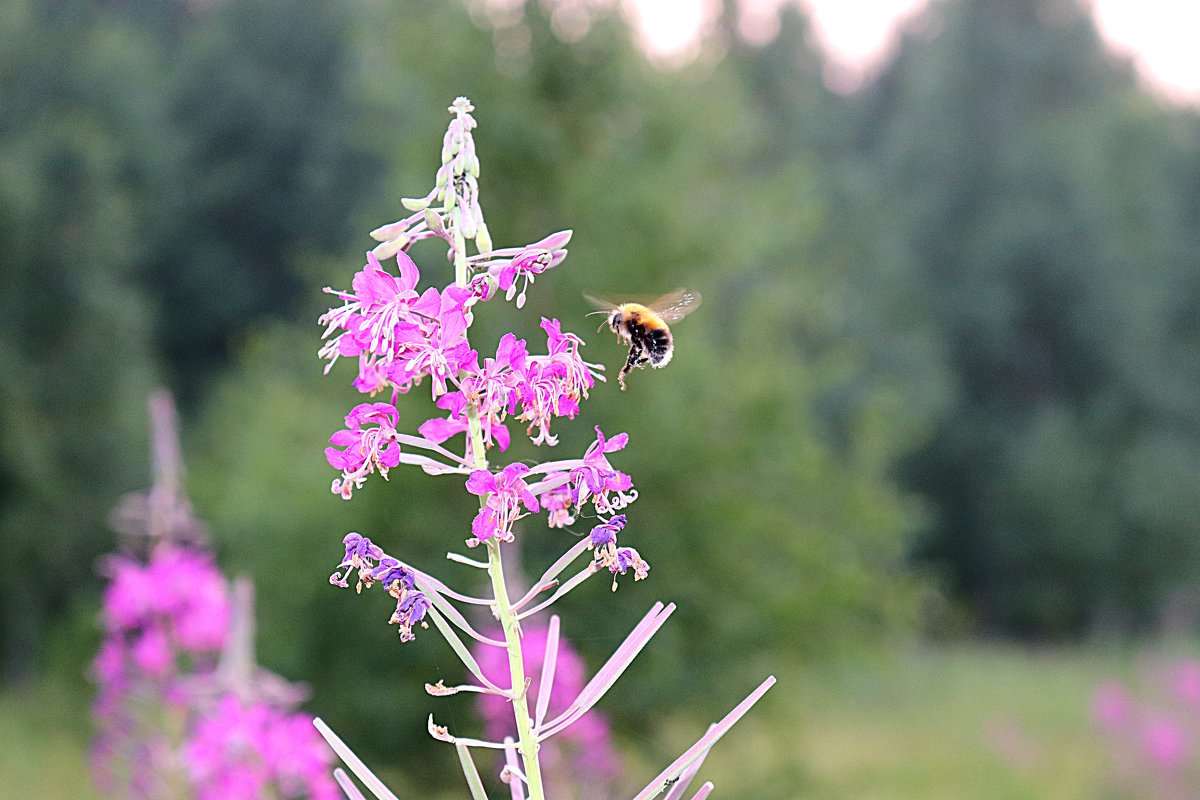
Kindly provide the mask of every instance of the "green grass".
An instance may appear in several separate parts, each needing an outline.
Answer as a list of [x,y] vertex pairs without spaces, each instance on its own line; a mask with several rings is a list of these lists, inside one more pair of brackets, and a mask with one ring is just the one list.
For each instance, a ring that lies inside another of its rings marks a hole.
[[88,777],[86,751],[90,730],[88,699],[78,687],[45,682],[18,690],[8,690],[0,694],[0,797],[4,800],[81,800],[97,796]]
[[[885,660],[801,673],[778,672],[779,683],[711,754],[701,775],[717,784],[717,798],[865,800],[1021,799],[1102,798],[1108,770],[1105,746],[1089,725],[1091,688],[1100,680],[1131,677],[1135,664],[1153,656],[1092,648],[1034,650],[978,644],[916,648]],[[94,796],[86,778],[87,700],[75,691],[44,685],[31,691],[0,693],[0,798],[85,798]],[[631,782],[651,776],[703,732],[705,717],[671,714],[652,741],[626,741]],[[699,699],[695,709],[718,718],[726,709],[707,709]],[[444,796],[462,796],[457,776],[447,776],[455,789]],[[737,676],[749,691],[757,676]]]
[[[714,783],[721,798],[805,798],[873,800],[1018,799],[1094,798],[1104,796],[1109,773],[1105,744],[1090,725],[1090,700],[1093,687],[1099,680],[1130,677],[1134,656],[1116,651],[1089,649],[1034,650],[977,644],[968,646],[926,648],[897,655],[884,662],[846,666],[816,674],[780,675],[780,684],[712,753],[702,774]],[[684,726],[673,725],[668,735],[681,748],[684,744]],[[685,733],[697,734],[694,724]]]

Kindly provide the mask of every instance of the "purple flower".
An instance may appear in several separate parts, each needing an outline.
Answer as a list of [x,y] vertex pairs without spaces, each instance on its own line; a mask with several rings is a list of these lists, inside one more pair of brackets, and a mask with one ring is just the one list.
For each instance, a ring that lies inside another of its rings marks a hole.
[[548,355],[545,359],[556,368],[561,377],[563,393],[576,401],[587,398],[589,389],[595,386],[595,378],[604,367],[583,360],[578,350],[584,343],[575,333],[562,333],[560,322],[556,319],[541,318],[541,326],[547,335]]
[[344,304],[327,312],[318,321],[327,326],[322,338],[326,338],[339,329],[343,331],[322,347],[320,355],[329,360],[326,372],[340,356],[354,357],[366,353],[389,358],[394,350],[397,327],[409,319],[410,309],[418,297],[415,287],[419,279],[419,271],[414,262],[403,252],[396,255],[400,278],[387,274],[374,253],[367,253],[367,265],[353,277],[351,292],[336,291],[328,287],[324,290],[343,299]]
[[587,396],[588,389],[594,385],[593,373],[600,368],[579,359],[578,348],[582,341],[572,334],[562,334],[557,320],[543,320],[543,328],[548,332],[549,355],[528,356],[521,341],[521,359],[510,359],[512,371],[505,380],[511,391],[509,403],[510,411],[514,400],[521,408],[517,418],[528,423],[528,432],[534,444],[555,444],[558,440],[550,433],[549,426],[554,417],[573,418],[579,411],[579,400]]
[[136,639],[130,652],[133,663],[139,671],[150,677],[161,679],[166,677],[174,670],[175,658],[165,631],[159,625],[146,628]]
[[348,576],[356,569],[358,573],[357,591],[361,592],[364,587],[369,588],[377,582],[397,600],[397,607],[390,620],[390,624],[398,624],[401,641],[411,641],[414,637],[411,628],[419,622],[423,628],[428,624],[423,621],[429,609],[429,601],[426,595],[416,588],[416,575],[412,569],[384,552],[369,539],[357,533],[349,533],[343,540],[345,554],[337,569],[330,577],[330,583],[344,588],[348,588]]
[[421,298],[414,311],[420,318],[420,323],[399,326],[397,330],[397,344],[394,354],[394,361],[388,373],[389,379],[402,393],[427,376],[431,377],[432,395],[434,399],[447,392],[447,382],[455,378],[458,372],[474,362],[476,355],[467,342],[467,304],[475,299],[469,290],[457,287],[448,287],[443,293],[431,288]]
[[124,556],[114,556],[104,563],[111,580],[102,597],[105,637],[91,671],[99,689],[92,710],[99,731],[90,756],[96,781],[118,795],[149,796],[162,793],[161,784],[170,779],[177,766],[169,755],[178,735],[188,735],[187,726],[176,735],[159,720],[167,713],[186,724],[195,708],[195,699],[182,689],[191,678],[211,674],[216,657],[230,638],[232,606],[227,585],[208,553],[165,542],[155,545],[146,563]]
[[345,556],[337,568],[345,572],[335,571],[330,577],[330,583],[344,588],[348,587],[347,578],[353,570],[359,570],[359,580],[357,589],[360,593],[364,584],[369,587],[373,580],[371,574],[384,555],[382,550],[368,539],[355,532],[351,532],[344,537]]
[[[622,433],[608,440],[597,425],[597,439],[587,450],[580,464],[569,472],[576,507],[581,507],[590,497],[599,513],[622,509],[636,498],[636,492],[632,490],[632,482],[630,476],[613,468],[605,455],[623,449],[628,441],[628,434]],[[618,495],[615,501],[608,496],[614,492]]]
[[404,252],[395,254],[400,271],[399,278],[384,271],[373,252],[367,255],[367,265],[353,278],[353,292],[326,290],[343,298],[343,305],[328,312],[319,319],[327,327],[323,336],[329,339],[319,354],[329,360],[326,372],[340,356],[359,357],[359,372],[354,384],[361,392],[374,393],[391,384],[398,392],[405,392],[426,376],[431,376],[434,398],[446,391],[446,384],[471,358],[465,335],[468,309],[478,298],[470,289],[452,286],[440,291],[432,287],[419,295],[415,288],[420,275],[417,267]]
[[172,618],[171,628],[174,642],[185,652],[196,654],[220,650],[226,641],[232,613],[232,607],[227,584],[207,553],[181,548],[166,548],[151,561],[150,570],[153,580],[162,593],[175,599],[162,603]]
[[122,642],[116,638],[106,638],[92,663],[92,673],[98,683],[103,684],[110,684],[120,681],[124,676],[125,668],[124,647]]
[[157,594],[150,571],[130,558],[118,557],[109,560],[106,566],[112,577],[104,591],[102,599],[103,616],[106,628],[111,632],[134,629],[144,624],[153,612]]
[[466,378],[463,382],[463,403],[470,402],[477,405],[480,416],[501,419],[515,408],[516,394],[515,385],[524,371],[528,360],[525,340],[516,338],[514,334],[506,333],[498,344],[496,358],[486,358],[482,368],[472,365]]
[[380,559],[377,567],[371,571],[370,575],[373,582],[379,582],[385,591],[399,598],[406,591],[415,589],[414,575],[412,570],[400,564],[398,560],[390,557],[385,556]]
[[474,277],[467,286],[478,301],[486,301],[492,299],[495,294],[497,286],[496,279],[485,273]]
[[632,568],[635,580],[642,580],[648,576],[649,566],[633,548],[617,547],[617,535],[625,527],[627,519],[625,515],[616,515],[596,526],[591,531],[589,547],[594,550],[594,562],[597,567],[608,569],[614,576],[613,591],[617,587],[615,576],[619,574],[624,575]]
[[[634,570],[636,580],[641,580],[647,577],[649,569],[649,563],[643,560],[635,549],[626,547],[616,549],[611,563],[605,565],[615,575],[619,573],[623,575],[630,569]],[[616,584],[614,579],[614,592]]]
[[419,623],[424,627],[428,626],[423,620],[429,610],[430,604],[427,596],[418,591],[403,591],[398,597],[397,606],[389,622],[398,625],[398,631],[402,642],[412,641],[415,637],[412,630],[413,625]]
[[537,500],[522,477],[530,468],[518,462],[505,467],[498,476],[486,470],[473,471],[465,484],[469,492],[481,497],[486,497],[486,502],[474,519],[472,525],[472,538],[467,541],[469,546],[476,546],[481,542],[495,537],[501,541],[512,541],[512,524],[521,516],[519,507],[523,505],[528,511],[535,513],[541,509]]
[[332,800],[343,797],[328,776],[332,760],[328,746],[314,730],[311,719],[305,714],[278,715],[265,732],[261,745],[264,760],[271,765],[283,797],[307,796],[311,800]]
[[146,565],[125,557],[110,558],[106,566],[112,578],[103,595],[103,617],[108,633],[135,632],[150,628],[156,629],[155,638],[141,643],[139,651],[148,669],[163,664],[161,635],[173,647],[195,655],[219,650],[224,643],[230,619],[231,609],[225,582],[208,554],[172,545],[155,547]]
[[330,465],[342,472],[341,476],[332,482],[332,492],[350,500],[354,489],[361,488],[369,474],[376,471],[386,479],[388,470],[399,463],[401,448],[396,438],[398,414],[394,406],[387,403],[366,403],[356,406],[345,419],[347,428],[334,433],[329,440],[332,446],[326,448],[325,455]]
[[557,265],[565,259],[567,252],[564,248],[571,238],[572,231],[566,230],[552,234],[537,242],[523,247],[505,248],[480,254],[471,259],[471,265],[474,269],[486,272],[506,294],[506,300],[512,300],[515,296],[517,308],[522,308],[525,302],[527,289],[534,281],[536,276]]
[[615,515],[608,520],[593,528],[591,534],[591,545],[597,548],[611,543],[615,543],[617,534],[624,528],[627,520],[626,515]]
[[[540,496],[539,501],[544,509],[548,510],[548,526],[552,528],[563,528],[574,523],[575,519],[573,512],[574,508],[574,501],[572,492],[568,485],[565,484],[545,491]],[[546,478],[566,477],[566,473],[551,473]]]

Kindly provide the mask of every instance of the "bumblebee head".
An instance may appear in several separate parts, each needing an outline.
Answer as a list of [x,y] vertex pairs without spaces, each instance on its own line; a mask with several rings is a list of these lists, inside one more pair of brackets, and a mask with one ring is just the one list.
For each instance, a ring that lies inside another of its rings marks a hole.
[[619,332],[620,324],[623,316],[621,311],[619,308],[612,311],[608,319],[608,326],[615,332]]

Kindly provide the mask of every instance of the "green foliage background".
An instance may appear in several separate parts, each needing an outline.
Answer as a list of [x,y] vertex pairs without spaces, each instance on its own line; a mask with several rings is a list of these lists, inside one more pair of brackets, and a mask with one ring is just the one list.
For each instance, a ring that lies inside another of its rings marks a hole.
[[[1146,631],[1167,603],[1186,599],[1200,563],[1195,508],[1200,507],[1200,307],[1200,119],[1156,100],[1103,48],[1080,10],[1060,0],[939,3],[904,39],[895,59],[857,95],[831,95],[801,15],[785,9],[778,37],[761,48],[738,42],[732,3],[695,63],[671,72],[648,65],[618,16],[600,14],[580,42],[561,42],[538,3],[498,25],[456,3],[219,2],[0,0],[0,282],[0,564],[0,650],[9,682],[41,670],[80,677],[95,640],[96,556],[114,545],[104,517],[123,492],[146,484],[145,395],[159,381],[182,397],[191,498],[214,532],[222,566],[257,579],[262,662],[313,687],[312,707],[378,760],[448,758],[423,738],[424,681],[457,678],[451,654],[432,635],[402,649],[386,626],[387,603],[328,586],[344,533],[356,529],[431,568],[465,537],[471,506],[458,483],[397,470],[347,503],[332,495],[321,448],[356,399],[346,364],[322,377],[315,318],[360,265],[368,230],[399,215],[398,197],[423,192],[432,179],[449,100],[466,93],[477,107],[482,199],[497,244],[527,242],[565,226],[575,229],[569,260],[537,282],[524,313],[490,303],[477,321],[477,347],[511,329],[536,341],[541,313],[588,337],[588,356],[616,368],[622,356],[610,336],[591,334],[581,294],[657,293],[683,284],[704,294],[704,308],[677,327],[678,355],[667,371],[634,374],[627,393],[603,385],[562,434],[561,452],[581,452],[597,424],[632,435],[621,461],[643,494],[630,511],[630,540],[653,564],[652,580],[611,592],[599,581],[564,601],[565,632],[596,665],[656,598],[675,600],[681,609],[607,708],[629,738],[657,723],[653,709],[680,703],[718,713],[767,671],[788,675],[954,618],[981,632],[1062,637],[1103,629]],[[521,556],[532,571],[563,548],[564,534],[526,526]],[[414,249],[427,280],[440,282],[441,253]],[[414,395],[401,410],[413,427],[433,413]],[[467,704],[448,701],[449,716],[469,726]],[[780,797],[766,775],[743,789]],[[542,455],[518,441],[512,459]],[[467,585],[469,569],[437,567]]]

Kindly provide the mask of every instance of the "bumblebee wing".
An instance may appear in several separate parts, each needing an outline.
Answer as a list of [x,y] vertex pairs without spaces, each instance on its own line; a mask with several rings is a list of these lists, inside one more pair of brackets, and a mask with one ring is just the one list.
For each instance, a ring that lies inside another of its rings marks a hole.
[[649,308],[659,315],[666,323],[673,323],[679,321],[698,308],[701,303],[701,295],[697,292],[681,288],[662,296],[648,304]]
[[598,310],[610,311],[618,307],[620,303],[593,296],[585,293],[583,296],[588,303]]

